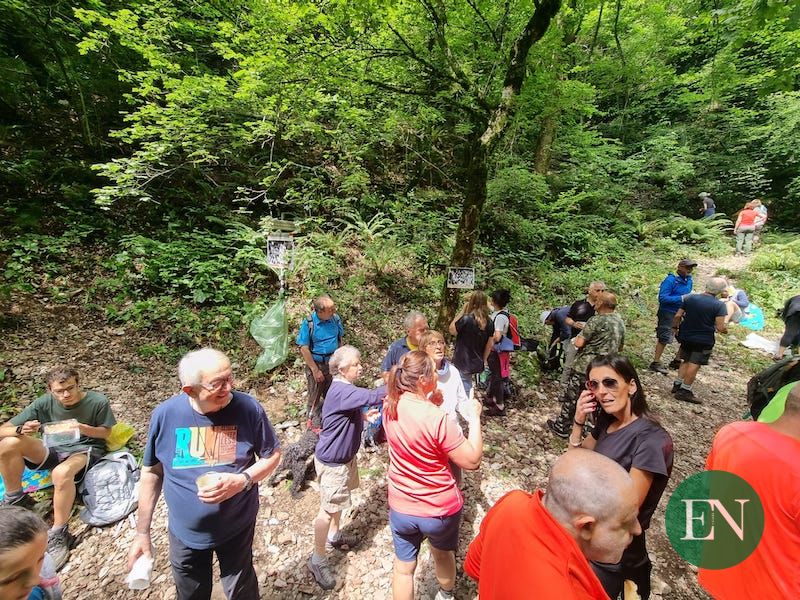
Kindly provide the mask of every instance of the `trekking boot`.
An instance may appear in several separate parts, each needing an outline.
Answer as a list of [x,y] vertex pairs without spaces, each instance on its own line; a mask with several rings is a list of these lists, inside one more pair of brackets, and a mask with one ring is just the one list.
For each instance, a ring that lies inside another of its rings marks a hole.
[[328,564],[327,559],[323,559],[320,563],[314,563],[313,555],[308,560],[307,565],[317,583],[318,583],[323,590],[330,590],[334,588],[336,584],[336,580],[332,573]]
[[679,358],[674,358],[668,365],[668,369],[676,370],[680,368],[682,362]]
[[27,493],[24,492],[11,496],[4,494],[0,500],[0,506],[16,506],[32,510],[36,504],[35,500]]
[[557,427],[555,419],[550,418],[552,419],[548,419],[546,423],[551,432],[557,436],[563,439],[568,439],[570,432],[564,432]]
[[666,368],[659,362],[654,361],[650,363],[649,368],[650,371],[653,371],[664,375],[668,375],[668,369]]
[[701,404],[702,402],[692,391],[681,387],[675,392],[675,398],[679,400],[695,404]]
[[674,395],[681,387],[681,383],[675,382],[674,382],[672,386],[671,393]]
[[344,534],[340,531],[332,541],[328,540],[325,547],[339,549],[351,549],[357,546],[360,542],[360,540],[357,536]]
[[47,551],[50,555],[54,562],[56,571],[60,570],[68,560],[70,549],[74,543],[75,538],[70,534],[66,525],[58,529],[52,529],[48,531]]

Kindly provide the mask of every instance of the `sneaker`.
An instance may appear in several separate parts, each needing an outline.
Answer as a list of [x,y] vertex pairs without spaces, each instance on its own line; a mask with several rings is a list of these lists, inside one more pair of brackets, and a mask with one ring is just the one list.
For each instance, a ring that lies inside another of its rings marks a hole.
[[650,362],[649,369],[650,370],[664,375],[668,375],[668,370],[659,362]]
[[676,370],[680,368],[682,362],[679,358],[675,358],[668,364],[668,368],[674,370]]
[[326,560],[318,564],[314,563],[313,557],[310,557],[307,563],[307,565],[317,583],[319,584],[322,589],[329,590],[334,588],[336,584],[336,581]]
[[35,500],[27,493],[22,493],[22,494],[13,498],[9,498],[9,496],[4,494],[0,499],[0,506],[16,506],[32,510],[36,504]]
[[339,532],[333,541],[328,540],[326,544],[327,548],[344,549],[342,548],[349,549],[356,547],[360,543],[360,539],[354,535],[350,535]]
[[702,402],[692,391],[681,387],[675,393],[675,398],[679,400],[696,404],[701,404]]
[[557,428],[555,419],[550,418],[552,419],[548,419],[546,423],[551,432],[557,436],[563,439],[568,439],[570,432],[564,432]]
[[60,570],[68,560],[70,549],[74,542],[75,538],[69,532],[66,526],[58,530],[50,530],[48,533],[47,551],[53,560],[56,571]]
[[672,386],[671,391],[672,394],[676,394],[679,389],[681,388],[681,384],[676,382],[674,382]]

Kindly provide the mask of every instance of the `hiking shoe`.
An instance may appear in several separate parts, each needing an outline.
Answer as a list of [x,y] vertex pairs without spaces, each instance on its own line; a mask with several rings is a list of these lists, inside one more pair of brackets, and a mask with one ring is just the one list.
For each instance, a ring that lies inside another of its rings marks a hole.
[[674,358],[668,365],[668,369],[676,370],[680,368],[682,362],[679,358]]
[[66,526],[60,529],[48,531],[48,537],[47,550],[54,562],[56,571],[60,570],[68,560],[70,549],[74,542],[74,537],[69,532]]
[[452,590],[450,591],[446,591],[440,588],[433,600],[454,600],[455,597]]
[[330,548],[340,549],[344,548],[349,549],[353,548],[359,544],[360,540],[357,536],[345,534],[339,532],[333,541],[328,540],[325,547]]
[[317,583],[319,584],[322,589],[329,590],[334,588],[336,584],[336,581],[326,560],[318,564],[313,563],[313,556],[308,560],[307,565]]
[[681,388],[681,384],[676,382],[674,382],[671,389],[671,393],[674,394]]
[[563,439],[568,439],[570,432],[564,432],[556,426],[556,420],[552,419],[548,419],[546,423],[551,432],[557,436]]
[[663,366],[660,362],[655,362],[655,361],[650,363],[649,368],[650,371],[653,371],[664,375],[668,375],[668,369]]
[[27,493],[22,493],[22,494],[12,499],[8,495],[4,494],[0,499],[0,506],[16,506],[32,510],[36,506],[36,501]]
[[692,391],[681,387],[675,393],[675,398],[679,400],[696,404],[701,404],[702,402]]
[[490,417],[502,417],[506,416],[506,411],[505,407],[501,408],[495,405],[486,407],[483,411],[482,415],[483,414]]

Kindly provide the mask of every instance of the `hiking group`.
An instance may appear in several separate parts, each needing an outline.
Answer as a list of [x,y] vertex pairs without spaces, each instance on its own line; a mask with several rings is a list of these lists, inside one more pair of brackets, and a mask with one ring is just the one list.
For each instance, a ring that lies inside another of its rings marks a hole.
[[[403,321],[405,335],[391,344],[380,366],[382,376],[371,389],[356,385],[364,372],[360,350],[344,343],[345,328],[329,295],[315,299],[312,312],[302,320],[296,340],[306,368],[308,427],[314,429],[314,459],[320,505],[313,519],[313,550],[305,564],[322,590],[337,588],[337,578],[327,553],[359,547],[361,541],[341,519],[359,482],[357,458],[366,430],[383,432],[388,448],[388,524],[394,546],[393,599],[414,598],[414,576],[422,543],[427,538],[438,584],[437,600],[453,599],[465,489],[463,471],[479,470],[483,453],[482,416],[506,414],[510,355],[521,343],[516,318],[507,310],[512,298],[506,289],[490,295],[475,290],[448,327],[455,338],[451,360],[443,333],[429,329],[425,314],[412,310]],[[552,464],[545,491],[510,491],[489,509],[465,555],[463,570],[476,581],[482,600],[547,597],[619,598],[626,580],[635,583],[640,598],[649,598],[651,566],[645,536],[672,472],[675,448],[665,425],[649,411],[643,385],[631,361],[622,354],[626,328],[617,311],[617,297],[599,280],[589,285],[587,297],[549,315],[566,356],[560,414],[546,423],[553,433],[568,440],[567,452]],[[273,473],[281,461],[282,449],[266,412],[254,396],[236,390],[231,361],[222,351],[206,348],[187,353],[177,365],[181,391],[159,405],[151,416],[144,453],[135,534],[128,556],[129,569],[142,557],[152,559],[151,527],[157,501],[163,492],[168,514],[169,558],[178,600],[210,599],[215,555],[226,598],[253,600],[259,597],[252,548],[259,508],[258,484]],[[72,539],[66,527],[75,496],[75,483],[102,453],[114,419],[107,397],[81,388],[77,371],[61,366],[47,374],[48,392],[0,428],[0,469],[6,488],[0,509],[0,598],[42,598],[47,588],[38,580],[45,549],[60,566],[67,560]],[[772,423],[744,423],[725,426],[716,437],[707,466],[735,472],[750,482],[769,510],[761,543],[746,561],[715,573],[701,568],[699,582],[717,598],[799,598],[800,516],[800,386],[794,386],[786,397],[783,414]],[[680,343],[672,392],[677,400],[698,403],[692,386],[700,366],[708,364],[716,334],[725,332],[730,317],[722,297],[730,294],[724,278],[709,278],[703,294],[692,294],[694,261],[685,258],[660,286],[653,371],[667,374],[660,357],[675,337]],[[40,518],[25,509],[33,503],[21,486],[23,466],[53,469],[55,521],[49,531]],[[74,420],[75,438],[48,447],[33,435],[50,423]],[[480,375],[489,371],[485,392],[478,392]],[[780,457],[772,457],[770,448],[780,448]]]

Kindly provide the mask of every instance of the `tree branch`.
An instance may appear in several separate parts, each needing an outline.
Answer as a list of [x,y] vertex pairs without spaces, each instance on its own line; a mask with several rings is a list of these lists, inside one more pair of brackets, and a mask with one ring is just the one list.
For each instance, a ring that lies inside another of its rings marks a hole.
[[613,32],[617,49],[619,53],[623,66],[627,66],[625,57],[620,41],[618,32],[619,18],[621,10],[621,0],[617,0],[616,5],[616,9]]
[[[422,0],[423,5],[426,7],[434,23],[436,36],[436,42],[445,57],[446,62],[453,76],[453,79],[466,91],[470,91],[474,88],[472,83],[457,61],[447,41],[445,31],[447,23],[446,9],[441,0]],[[434,8],[433,1],[438,5]]]
[[512,112],[514,99],[518,96],[526,75],[526,63],[530,48],[544,36],[552,19],[557,14],[562,0],[540,0],[535,11],[523,30],[512,45],[509,62],[505,77],[499,105],[492,116],[486,129],[480,138],[480,142],[485,152],[489,153],[497,143],[506,127],[508,119]]
[[495,45],[499,50],[501,42],[496,33],[478,7],[474,0],[467,0],[467,2],[477,15],[485,26],[488,32],[489,32],[495,43]]

